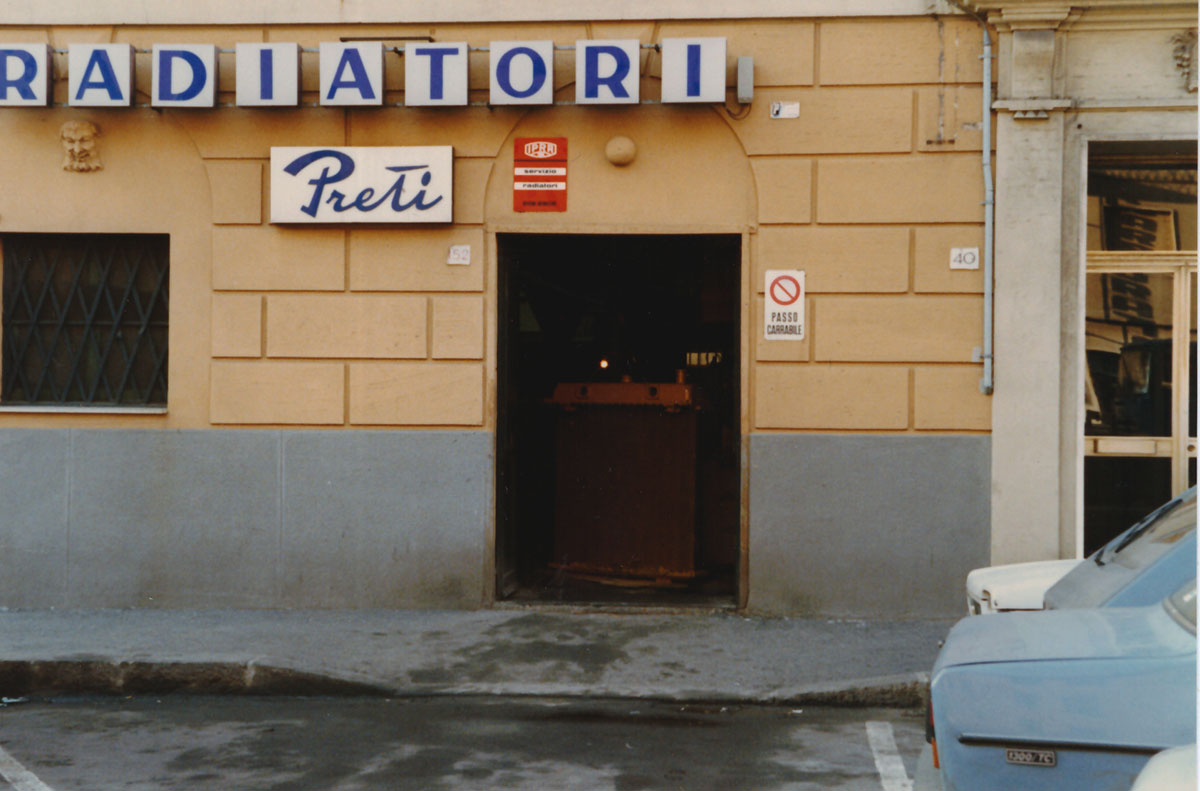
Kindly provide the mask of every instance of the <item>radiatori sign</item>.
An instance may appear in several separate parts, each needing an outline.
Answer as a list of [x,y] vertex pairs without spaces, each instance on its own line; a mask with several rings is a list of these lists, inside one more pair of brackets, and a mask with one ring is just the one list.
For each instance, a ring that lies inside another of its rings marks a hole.
[[[468,104],[468,47],[467,43],[408,42],[400,49],[377,42],[328,42],[319,44],[319,104],[329,106],[383,106],[385,57],[391,51],[405,57],[405,106],[462,106]],[[134,48],[127,44],[70,44],[67,49],[67,105],[82,107],[132,107],[135,93]],[[218,50],[215,45],[154,44],[151,53],[151,107],[211,108],[217,105]],[[490,105],[545,105],[554,103],[554,43],[550,41],[495,41],[487,49],[490,64],[489,101]],[[674,38],[661,41],[662,102],[667,103],[705,103],[725,100],[726,38]],[[301,47],[294,43],[240,43],[235,46],[237,107],[294,107],[300,104]],[[641,43],[636,40],[588,40],[575,43],[576,104],[638,104]],[[53,97],[53,51],[46,44],[0,44],[0,106],[50,106]]]

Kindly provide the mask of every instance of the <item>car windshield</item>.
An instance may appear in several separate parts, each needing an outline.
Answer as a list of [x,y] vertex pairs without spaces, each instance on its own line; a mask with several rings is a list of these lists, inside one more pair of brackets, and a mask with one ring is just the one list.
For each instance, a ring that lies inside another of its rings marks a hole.
[[1114,562],[1133,569],[1145,567],[1164,554],[1177,542],[1186,536],[1196,525],[1196,492],[1194,488],[1180,498],[1169,503],[1161,509],[1157,510],[1118,539],[1105,546],[1093,557],[1098,566]]

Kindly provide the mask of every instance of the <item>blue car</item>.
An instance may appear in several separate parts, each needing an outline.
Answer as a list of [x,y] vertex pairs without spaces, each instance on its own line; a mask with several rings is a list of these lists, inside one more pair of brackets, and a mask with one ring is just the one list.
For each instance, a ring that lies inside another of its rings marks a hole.
[[1160,601],[1196,575],[1197,548],[1196,541],[1196,515],[1197,488],[1193,487],[1171,500],[1119,535],[1074,568],[1045,592],[1045,608],[1129,607],[1152,604]]
[[968,613],[977,614],[1075,607],[1113,607],[1146,605],[1158,601],[1196,574],[1196,488],[1192,487],[1154,511],[1110,541],[1085,560],[1070,559],[1029,562],[975,569],[966,578]]
[[964,618],[951,630],[931,674],[929,740],[918,771],[916,788],[949,791],[1036,791],[1040,789],[1086,789],[1090,791],[1128,791],[1146,762],[1160,750],[1196,742],[1196,588],[1194,567],[1191,580],[1160,602],[1148,606],[1053,610]]

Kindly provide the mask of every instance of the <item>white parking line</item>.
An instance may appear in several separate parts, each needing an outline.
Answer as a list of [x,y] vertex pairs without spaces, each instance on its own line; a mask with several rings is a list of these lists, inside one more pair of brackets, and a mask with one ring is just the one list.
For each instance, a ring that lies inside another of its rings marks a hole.
[[896,745],[891,724],[887,722],[870,721],[865,724],[868,738],[879,774],[883,791],[913,791],[913,782],[908,777]]
[[54,791],[17,761],[1,747],[0,750],[0,774],[17,791]]

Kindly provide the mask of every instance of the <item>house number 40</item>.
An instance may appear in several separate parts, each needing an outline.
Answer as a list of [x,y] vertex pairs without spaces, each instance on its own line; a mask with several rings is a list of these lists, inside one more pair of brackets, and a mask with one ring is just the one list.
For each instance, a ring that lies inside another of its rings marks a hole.
[[950,269],[976,270],[979,268],[979,248],[952,248],[950,252]]

